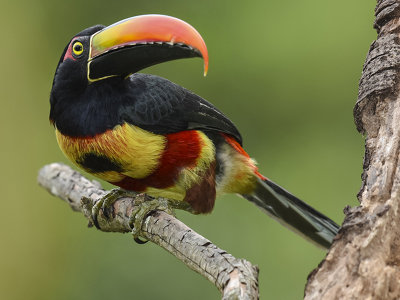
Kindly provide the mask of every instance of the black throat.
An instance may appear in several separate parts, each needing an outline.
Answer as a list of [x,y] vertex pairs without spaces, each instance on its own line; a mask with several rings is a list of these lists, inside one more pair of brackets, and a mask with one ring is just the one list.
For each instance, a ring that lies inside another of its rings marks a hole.
[[61,133],[73,137],[90,137],[104,132],[124,122],[120,115],[120,109],[124,101],[129,94],[125,82],[122,78],[112,78],[89,84],[83,84],[81,80],[75,80],[72,78],[63,78],[61,74],[56,80],[52,90],[50,100],[51,106],[50,115],[50,119]]

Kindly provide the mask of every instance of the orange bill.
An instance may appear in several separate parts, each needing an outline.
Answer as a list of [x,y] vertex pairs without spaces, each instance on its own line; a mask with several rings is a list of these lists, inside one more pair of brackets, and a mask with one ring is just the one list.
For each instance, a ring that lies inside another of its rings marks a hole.
[[123,48],[141,45],[162,44],[166,45],[186,47],[193,51],[198,52],[197,56],[201,56],[204,61],[204,75],[208,70],[208,54],[206,45],[203,39],[196,29],[187,23],[179,19],[173,17],[162,15],[143,15],[132,17],[121,21],[109,26],[93,35],[91,41],[91,46],[89,60],[90,61],[109,52]]

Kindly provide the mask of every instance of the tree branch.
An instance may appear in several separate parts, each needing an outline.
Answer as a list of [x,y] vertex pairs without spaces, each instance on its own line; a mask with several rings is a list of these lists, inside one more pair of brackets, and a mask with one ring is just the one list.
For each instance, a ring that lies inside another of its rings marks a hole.
[[[167,250],[192,269],[211,281],[222,292],[222,299],[241,299],[245,300],[258,299],[258,268],[245,260],[236,258],[219,248],[172,216],[162,211],[154,211],[144,218],[142,228],[143,237]],[[73,210],[80,211],[91,221],[92,206],[101,198],[108,193],[100,187],[98,182],[90,181],[64,164],[54,163],[44,167],[39,171],[38,182],[52,194],[67,202]],[[123,232],[131,232],[130,221],[131,213],[146,196],[139,193],[135,198],[119,198],[113,205],[113,212],[110,219],[106,219],[100,210],[98,221],[102,231]]]
[[378,38],[371,46],[365,62],[359,86],[358,100],[354,109],[354,115],[357,129],[366,136],[362,183],[358,198],[361,204],[359,207],[345,209],[346,218],[338,237],[324,261],[309,277],[305,292],[305,299],[400,299],[400,193],[400,90],[399,86],[400,78],[400,0],[378,0],[375,12],[376,20],[374,25],[378,33]]

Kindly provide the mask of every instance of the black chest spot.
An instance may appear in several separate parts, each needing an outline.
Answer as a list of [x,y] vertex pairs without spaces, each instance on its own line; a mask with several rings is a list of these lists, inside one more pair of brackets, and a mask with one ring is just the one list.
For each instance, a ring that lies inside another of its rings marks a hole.
[[77,160],[77,163],[83,167],[85,169],[93,173],[97,173],[111,171],[122,172],[123,170],[122,165],[116,161],[104,155],[100,155],[95,153],[86,153]]

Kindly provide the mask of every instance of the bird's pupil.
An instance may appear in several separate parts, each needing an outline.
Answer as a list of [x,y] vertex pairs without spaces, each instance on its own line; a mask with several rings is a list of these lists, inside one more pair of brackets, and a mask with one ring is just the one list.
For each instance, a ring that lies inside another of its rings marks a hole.
[[79,52],[79,51],[83,50],[82,49],[81,45],[77,44],[76,46],[75,44],[75,51]]

